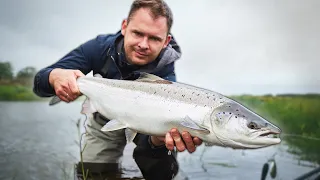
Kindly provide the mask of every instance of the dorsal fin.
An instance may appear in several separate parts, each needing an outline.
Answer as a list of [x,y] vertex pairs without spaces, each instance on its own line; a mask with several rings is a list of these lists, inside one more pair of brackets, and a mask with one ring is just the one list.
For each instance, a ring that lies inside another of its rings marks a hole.
[[164,79],[158,76],[151,74],[143,72],[144,73],[141,73],[139,78],[136,80],[134,81],[145,82],[152,83],[167,84],[172,84],[172,82]]

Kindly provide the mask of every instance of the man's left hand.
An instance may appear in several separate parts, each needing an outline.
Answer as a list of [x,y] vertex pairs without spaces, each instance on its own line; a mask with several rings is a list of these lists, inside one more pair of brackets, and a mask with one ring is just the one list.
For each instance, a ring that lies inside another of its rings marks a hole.
[[190,133],[185,131],[180,134],[178,130],[175,128],[173,128],[167,133],[165,137],[163,137],[151,136],[151,143],[152,141],[153,145],[158,146],[165,144],[168,150],[174,150],[174,146],[176,146],[177,150],[180,152],[181,152],[187,149],[189,153],[191,153],[195,151],[197,146],[202,144],[202,140],[197,137],[193,137],[189,134]]

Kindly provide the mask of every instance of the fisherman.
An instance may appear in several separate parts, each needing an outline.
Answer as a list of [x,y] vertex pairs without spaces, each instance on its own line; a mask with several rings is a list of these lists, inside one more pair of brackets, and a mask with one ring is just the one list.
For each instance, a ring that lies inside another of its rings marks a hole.
[[[161,0],[135,0],[132,4],[127,19],[122,20],[121,30],[113,34],[109,34],[99,35],[74,49],[63,57],[57,62],[39,71],[36,75],[34,81],[34,93],[41,97],[48,97],[56,95],[62,100],[68,103],[74,100],[81,95],[76,83],[76,79],[92,71],[95,74],[100,74],[104,78],[134,80],[139,76],[139,72],[144,72],[151,73],[171,81],[176,81],[175,68],[175,61],[179,59],[181,55],[181,51],[179,46],[170,32],[173,21],[173,16],[171,10],[165,2]],[[133,153],[134,158],[145,179],[171,179],[178,173],[178,164],[176,160],[176,150],[181,151],[187,150],[191,153],[195,151],[197,145],[201,144],[202,140],[196,137],[191,137],[188,132],[179,132],[174,128],[163,137],[160,137],[138,134],[134,140],[136,146]],[[85,140],[86,146],[83,153],[83,165],[85,173],[88,170],[90,174],[103,174],[114,171],[119,169],[120,160],[122,156],[126,143],[124,130],[119,130],[111,132],[104,132],[100,131],[101,127],[110,121],[98,113],[95,113],[92,119],[88,119]],[[81,174],[82,167],[82,163],[78,162],[78,173]],[[169,149],[173,153],[168,153]]]

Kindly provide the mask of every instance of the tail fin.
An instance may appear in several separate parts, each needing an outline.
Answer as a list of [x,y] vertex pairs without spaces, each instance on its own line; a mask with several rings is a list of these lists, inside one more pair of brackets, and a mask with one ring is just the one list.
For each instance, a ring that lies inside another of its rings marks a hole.
[[55,96],[50,100],[49,105],[51,106],[56,104],[60,102],[61,101],[63,101],[57,96]]

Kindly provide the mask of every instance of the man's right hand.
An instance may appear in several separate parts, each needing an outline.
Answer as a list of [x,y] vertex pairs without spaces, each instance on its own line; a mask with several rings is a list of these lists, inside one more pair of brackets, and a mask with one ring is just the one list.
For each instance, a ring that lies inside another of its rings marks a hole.
[[56,68],[51,71],[49,75],[49,81],[50,85],[54,88],[56,95],[62,100],[66,102],[69,102],[74,100],[79,96],[81,95],[77,85],[76,80],[78,77],[85,76],[81,71],[77,70],[73,70]]

